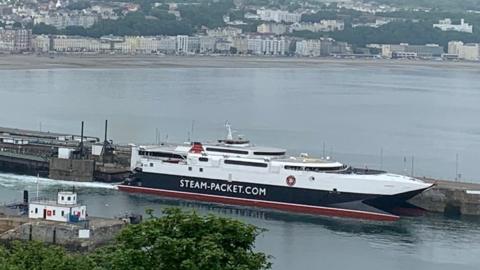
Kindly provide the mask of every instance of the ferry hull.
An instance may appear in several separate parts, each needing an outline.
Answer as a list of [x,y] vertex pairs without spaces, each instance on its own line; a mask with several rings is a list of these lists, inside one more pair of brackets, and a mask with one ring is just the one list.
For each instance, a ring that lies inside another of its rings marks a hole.
[[[217,203],[268,208],[277,210],[310,214],[353,218],[383,221],[392,221],[399,220],[398,216],[382,209],[392,209],[404,202],[409,198],[424,190],[413,191],[406,194],[400,194],[393,196],[384,196],[372,194],[345,193],[340,192],[306,189],[286,186],[266,185],[251,183],[202,178],[197,178],[175,175],[140,172],[130,181],[118,186],[120,190],[128,192],[135,192],[153,194],[163,196]],[[377,202],[381,202],[380,209]]]

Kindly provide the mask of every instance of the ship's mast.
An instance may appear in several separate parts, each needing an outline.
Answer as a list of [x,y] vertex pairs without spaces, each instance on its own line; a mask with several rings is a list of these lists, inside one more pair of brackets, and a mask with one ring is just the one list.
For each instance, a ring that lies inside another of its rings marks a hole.
[[230,126],[229,122],[226,122],[225,126],[227,129],[227,138],[225,139],[229,140],[233,140],[233,136],[231,128],[231,124]]

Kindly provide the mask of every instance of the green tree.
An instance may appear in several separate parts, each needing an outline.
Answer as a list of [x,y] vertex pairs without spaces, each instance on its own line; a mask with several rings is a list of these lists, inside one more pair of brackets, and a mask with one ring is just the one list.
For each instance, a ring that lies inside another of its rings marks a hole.
[[55,27],[50,25],[46,25],[45,23],[42,23],[34,25],[32,30],[33,34],[57,34],[58,32],[58,31]]
[[73,2],[66,6],[67,9],[74,10],[80,10],[87,9],[91,7],[91,5],[88,1],[82,0],[81,1]]
[[196,5],[190,5],[180,6],[179,9],[182,19],[187,22],[191,25],[198,28],[202,26],[206,26],[212,28],[219,27],[225,25],[223,18],[224,15],[228,14],[229,10],[234,7],[232,0],[225,0],[221,1]]
[[153,218],[138,225],[132,225],[123,230],[114,245],[105,249],[93,256],[99,267],[106,269],[128,270],[133,269],[182,270],[252,270],[269,269],[271,265],[268,261],[268,255],[253,251],[255,238],[263,231],[252,225],[248,225],[236,220],[218,217],[211,215],[205,217],[192,213],[182,212],[178,209],[166,209],[162,218]]
[[66,253],[64,249],[54,246],[47,246],[38,242],[14,242],[9,249],[4,249],[0,246],[0,270],[90,270],[96,265],[87,257],[81,257],[78,255],[71,255]]

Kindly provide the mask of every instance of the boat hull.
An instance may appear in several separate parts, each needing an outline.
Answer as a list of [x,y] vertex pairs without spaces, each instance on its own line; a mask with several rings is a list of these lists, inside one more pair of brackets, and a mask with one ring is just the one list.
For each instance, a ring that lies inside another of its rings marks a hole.
[[[333,216],[385,221],[396,221],[400,217],[387,211],[403,203],[415,193],[419,193],[423,190],[409,192],[407,196],[400,194],[393,196],[384,196],[376,194],[342,193],[344,192],[307,189],[287,186],[264,185],[248,182],[242,182],[203,178],[197,178],[175,175],[140,172],[131,180],[117,187],[123,191],[153,194],[162,196],[179,198],[217,203],[268,208],[285,211],[319,215]],[[381,209],[376,207],[381,202]]]

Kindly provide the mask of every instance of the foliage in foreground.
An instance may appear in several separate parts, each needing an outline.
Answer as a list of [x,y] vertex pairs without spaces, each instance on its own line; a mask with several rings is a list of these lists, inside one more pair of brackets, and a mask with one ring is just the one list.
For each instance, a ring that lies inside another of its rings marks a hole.
[[166,270],[254,270],[269,269],[271,265],[268,261],[269,257],[262,253],[253,252],[255,238],[263,231],[256,227],[235,220],[213,216],[201,216],[194,213],[186,213],[176,209],[167,209],[161,218],[152,218],[138,225],[130,225],[121,232],[114,244],[97,250],[88,254],[71,254],[59,247],[49,246],[34,242],[24,243],[17,242],[8,248],[0,248],[0,270],[109,270],[113,269],[124,270],[147,270],[151,269]]

